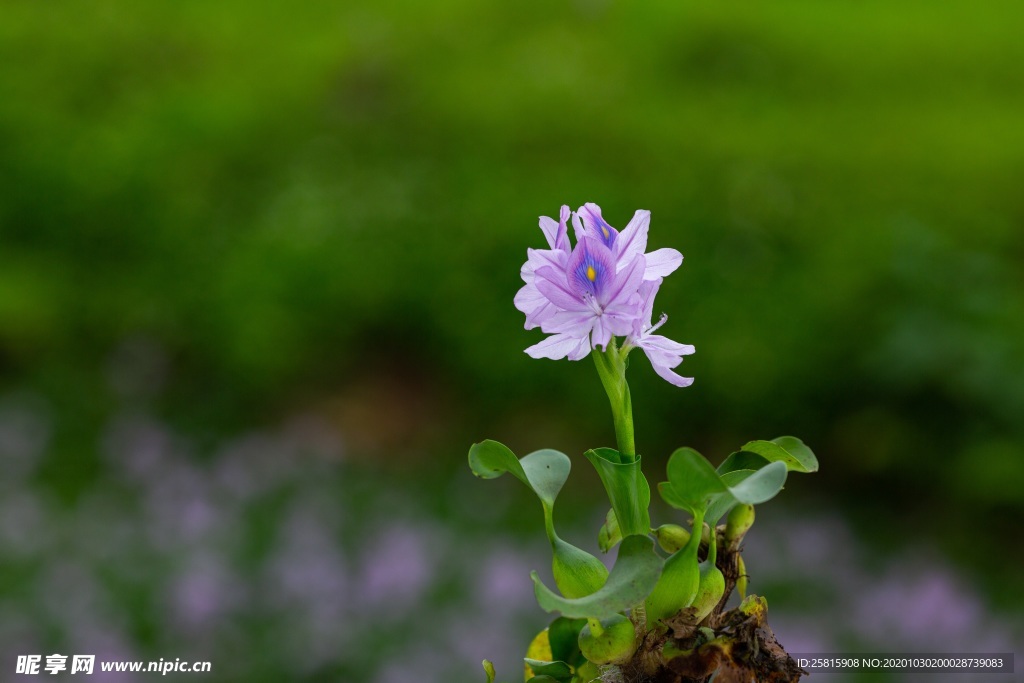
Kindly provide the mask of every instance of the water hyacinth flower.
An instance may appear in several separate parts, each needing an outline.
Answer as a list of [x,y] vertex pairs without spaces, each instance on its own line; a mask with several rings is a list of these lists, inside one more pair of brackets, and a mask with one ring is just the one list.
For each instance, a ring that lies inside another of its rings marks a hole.
[[[567,345],[575,343],[576,355],[589,350],[582,344],[589,339],[590,347],[605,349],[613,336],[621,336],[630,333],[641,302],[638,290],[644,273],[644,256],[637,254],[624,270],[618,271],[612,251],[601,242],[585,237],[574,248],[564,269],[546,265],[535,272],[535,286],[557,310],[541,324],[542,330],[556,335],[558,341],[553,343],[551,338],[526,350],[533,357],[562,358],[569,353]],[[563,347],[567,348],[566,354],[559,354]]]
[[567,234],[568,206],[561,206],[559,223],[544,216],[539,221],[549,249],[528,249],[528,259],[520,271],[524,284],[515,297],[515,306],[526,315],[525,329],[539,328],[551,336],[525,350],[533,358],[581,360],[594,349],[606,350],[616,337],[626,337],[624,354],[633,348],[642,348],[659,375],[676,386],[688,386],[692,381],[673,372],[684,356],[694,352],[694,346],[681,344],[654,333],[665,321],[665,316],[652,326],[653,301],[664,277],[678,268],[684,258],[676,249],[664,248],[646,254],[650,217],[650,211],[638,210],[621,233],[604,220],[599,205],[587,203],[572,215],[576,244],[571,247]]

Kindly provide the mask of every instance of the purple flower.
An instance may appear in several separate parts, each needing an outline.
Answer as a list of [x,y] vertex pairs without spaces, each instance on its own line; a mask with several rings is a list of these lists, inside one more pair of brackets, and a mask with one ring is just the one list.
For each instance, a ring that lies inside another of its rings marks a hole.
[[[620,270],[630,263],[637,254],[644,254],[647,244],[650,219],[650,212],[646,210],[637,210],[633,218],[620,233],[603,219],[600,207],[593,203],[587,203],[574,214],[573,221],[577,242],[586,236],[599,240],[615,253],[617,270]],[[682,254],[675,249],[664,248],[645,254],[646,266],[643,279],[649,281],[666,277],[677,269],[683,260]]]
[[528,249],[528,259],[520,271],[524,284],[515,297],[515,306],[526,315],[526,329],[540,328],[550,336],[525,350],[533,358],[581,360],[593,349],[607,349],[617,336],[627,337],[621,352],[625,356],[634,347],[643,349],[658,375],[677,386],[687,386],[694,380],[682,377],[671,371],[682,362],[682,356],[693,353],[695,347],[678,343],[653,333],[667,320],[664,315],[655,326],[651,322],[654,298],[664,277],[674,271],[682,262],[682,255],[674,249],[661,249],[645,254],[650,218],[649,211],[639,210],[621,233],[605,221],[597,204],[587,203],[572,215],[577,241],[573,248],[567,236],[568,206],[561,206],[559,223],[544,216],[539,221],[549,249]]
[[547,265],[537,269],[534,274],[535,287],[558,309],[541,323],[542,330],[555,336],[527,349],[528,355],[556,359],[568,356],[574,360],[586,356],[591,348],[605,348],[613,337],[629,334],[640,311],[640,299],[638,293],[644,270],[644,257],[638,254],[624,269],[617,271],[614,253],[600,241],[585,236],[572,251],[564,268]]
[[549,250],[528,249],[528,258],[521,269],[521,276],[525,284],[517,293],[514,299],[515,307],[526,315],[525,329],[536,328],[558,310],[535,286],[535,271],[546,266],[564,269],[571,251],[567,231],[567,224],[571,212],[567,205],[562,205],[560,212],[560,219],[557,223],[551,218],[544,216],[539,218],[539,226],[548,242]]
[[657,324],[652,325],[653,302],[662,282],[660,278],[653,281],[646,281],[640,286],[640,293],[642,314],[634,320],[632,332],[627,341],[627,345],[642,349],[650,361],[656,373],[671,384],[681,387],[689,386],[694,380],[690,377],[682,377],[672,370],[683,362],[682,356],[695,353],[695,346],[682,344],[653,333],[667,321],[667,314],[662,314]]

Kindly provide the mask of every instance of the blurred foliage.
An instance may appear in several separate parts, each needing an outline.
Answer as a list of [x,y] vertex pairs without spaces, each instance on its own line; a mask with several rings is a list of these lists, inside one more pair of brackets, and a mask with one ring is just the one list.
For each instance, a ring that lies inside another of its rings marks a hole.
[[[652,210],[652,247],[676,246],[687,258],[659,296],[668,336],[698,347],[683,369],[698,380],[686,391],[666,386],[637,358],[631,373],[639,447],[659,469],[670,450],[686,443],[718,459],[749,439],[796,432],[812,445],[824,464],[818,485],[842,498],[860,482],[914,487],[914,497],[892,495],[878,506],[906,517],[907,527],[969,547],[966,523],[986,511],[1002,514],[993,534],[1019,524],[1024,506],[1024,194],[1024,77],[1020,3],[918,2],[817,3],[789,0],[762,5],[582,0],[570,3],[388,2],[34,2],[13,0],[0,7],[0,378],[3,389],[41,396],[55,417],[55,440],[44,477],[72,499],[103,469],[92,448],[106,419],[124,403],[158,415],[201,440],[299,411],[315,411],[338,423],[352,450],[406,465],[416,454],[462,468],[468,443],[490,435],[524,453],[546,443],[573,454],[613,440],[603,395],[589,363],[531,361],[521,350],[538,339],[511,305],[526,247],[541,244],[536,216],[594,200],[619,227],[640,207]],[[953,505],[950,529],[937,529],[936,516]]]

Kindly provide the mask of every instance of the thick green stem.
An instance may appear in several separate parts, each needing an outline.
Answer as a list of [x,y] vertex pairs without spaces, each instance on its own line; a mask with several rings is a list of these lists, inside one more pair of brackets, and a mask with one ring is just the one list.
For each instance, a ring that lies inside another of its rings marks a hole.
[[626,360],[628,349],[618,350],[614,337],[604,352],[595,351],[592,353],[599,376],[610,401],[618,449],[620,453],[632,457],[636,455],[632,409],[629,388],[625,378]]

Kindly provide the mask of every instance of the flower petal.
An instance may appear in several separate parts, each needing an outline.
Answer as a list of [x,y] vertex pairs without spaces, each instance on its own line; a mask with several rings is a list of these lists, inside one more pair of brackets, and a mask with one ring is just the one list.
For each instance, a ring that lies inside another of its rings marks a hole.
[[579,360],[589,355],[591,348],[590,340],[588,336],[579,338],[577,346],[574,350],[569,352],[568,357],[569,360],[574,361]]
[[536,273],[535,286],[550,301],[561,309],[570,310],[578,310],[583,303],[581,298],[564,284],[564,278],[559,277],[558,272],[547,266]]
[[580,213],[572,213],[572,220],[574,229],[574,233],[577,244],[586,236],[586,228],[583,223],[579,214]]
[[569,252],[569,244],[567,234],[567,223],[572,212],[567,205],[563,205],[560,210],[560,219],[557,223],[551,218],[545,216],[539,217],[539,226],[544,234],[550,249],[554,250]]
[[[624,302],[637,293],[639,287],[643,279],[645,268],[645,256],[637,255],[630,264],[625,267],[621,272],[616,273],[612,283],[599,294],[598,301],[605,307]],[[635,315],[640,316],[639,308]]]
[[691,345],[679,343],[660,335],[647,335],[641,341],[639,345],[645,349],[650,349],[661,352],[678,356],[690,355],[695,353],[695,347]]
[[615,263],[612,251],[599,241],[587,235],[579,241],[569,258],[565,270],[567,283],[577,297],[584,299],[589,295],[601,300],[605,291],[615,279]]
[[[546,358],[557,360],[567,357],[571,354],[578,357],[572,359],[577,360],[587,354],[580,356],[579,351],[581,338],[566,334],[555,334],[526,349],[525,353],[534,358]],[[586,342],[586,337],[581,339]]]
[[573,310],[569,311],[559,310],[549,317],[541,326],[543,331],[547,333],[567,333],[579,337],[588,335],[593,327],[597,314],[588,307],[583,310]]
[[633,336],[637,338],[641,337],[643,331],[651,328],[652,324],[653,303],[663,281],[660,277],[653,280],[646,280],[639,286],[639,294],[641,301],[641,313],[636,320],[637,324],[634,327]]
[[618,231],[605,221],[601,214],[601,208],[597,205],[593,203],[586,203],[584,206],[579,208],[576,213],[582,221],[587,234],[593,238],[599,240],[608,248],[612,248],[618,235]]
[[523,286],[514,297],[514,306],[526,316],[525,329],[533,329],[539,326],[547,319],[559,310],[553,303],[536,288],[535,283],[531,282]]
[[693,346],[681,344],[660,335],[648,335],[632,342],[644,351],[657,374],[664,379],[676,386],[682,387],[690,385],[694,379],[680,376],[672,370],[683,362],[682,356],[692,354],[695,350]]
[[539,226],[544,235],[550,249],[554,249],[556,242],[559,224],[552,218],[545,216],[541,216],[539,219]]
[[621,268],[630,263],[637,254],[643,254],[647,245],[650,217],[650,212],[646,210],[637,210],[631,220],[619,235],[616,241],[616,251],[619,267]]
[[591,344],[595,348],[605,349],[611,340],[612,336],[612,332],[607,323],[609,322],[605,316],[595,316],[594,321],[593,330],[591,334]]
[[646,262],[646,269],[644,275],[644,280],[652,280],[666,277],[677,269],[683,261],[683,256],[679,251],[669,248],[663,248],[645,254]]
[[568,259],[568,254],[559,250],[537,249],[527,249],[528,259],[526,264],[532,264],[534,272],[535,271],[547,266],[563,271]]
[[656,373],[662,378],[677,387],[685,387],[690,386],[693,382],[695,378],[689,377],[683,377],[674,372],[672,368],[654,363],[652,361],[652,366]]

